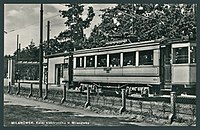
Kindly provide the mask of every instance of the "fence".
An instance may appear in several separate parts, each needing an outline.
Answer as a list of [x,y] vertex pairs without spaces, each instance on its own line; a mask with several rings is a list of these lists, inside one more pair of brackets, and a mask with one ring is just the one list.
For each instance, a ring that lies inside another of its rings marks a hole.
[[[179,122],[189,122],[188,124],[196,122],[196,104],[189,104],[177,103],[177,98],[180,102],[180,100],[188,99],[184,97],[177,97],[175,92],[171,93],[171,102],[163,101],[152,101],[134,100],[125,97],[125,111],[129,113],[130,114],[137,114],[152,118],[161,119],[169,119],[169,114],[173,114],[171,121],[175,120]],[[122,101],[123,99],[119,97],[113,97],[115,96],[110,97],[97,94],[90,94],[89,97],[89,102],[92,107],[97,109],[98,107],[98,111],[109,110],[108,112],[114,114],[119,113],[120,108],[124,107],[122,105]],[[4,87],[4,93],[15,94],[21,95],[22,96],[39,98],[39,89],[32,83],[25,87],[22,83],[13,86],[9,85]],[[87,101],[88,103],[88,97],[87,93],[66,91],[66,96],[65,103],[70,104],[70,103],[75,105],[74,106],[84,107],[86,103]],[[49,87],[48,92],[47,100],[60,103],[63,98],[63,89],[61,88],[50,88]],[[43,89],[43,95],[45,95],[45,89]]]

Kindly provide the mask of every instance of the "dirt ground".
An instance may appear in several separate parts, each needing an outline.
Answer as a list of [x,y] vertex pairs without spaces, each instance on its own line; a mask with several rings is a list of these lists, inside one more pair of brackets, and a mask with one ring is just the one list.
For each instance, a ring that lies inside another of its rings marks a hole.
[[98,114],[92,111],[88,111],[87,109],[79,109],[68,107],[63,106],[50,103],[38,101],[31,99],[26,99],[26,98],[14,95],[9,95],[5,94],[4,97],[4,125],[7,126],[16,126],[14,125],[21,126],[31,126],[29,125],[36,126],[75,126],[79,125],[84,126],[121,126],[127,125],[136,126],[154,126],[156,125],[146,123],[138,122],[128,121],[126,116],[122,115],[111,115],[100,113],[102,114]]
[[[36,97],[27,98],[27,95],[26,90],[22,90],[20,94],[18,96],[14,94],[13,95],[5,94],[4,97],[4,103],[5,107],[3,108],[9,109],[9,105],[13,107],[18,105],[20,108],[19,107],[16,109],[24,109],[20,106],[28,107],[27,106],[34,108],[34,109],[47,109],[46,111],[42,110],[41,110],[43,114],[44,112],[59,113],[64,113],[68,112],[80,117],[84,117],[105,118],[112,118],[113,122],[115,117],[118,120],[120,120],[120,125],[129,125],[150,126],[154,125],[159,126],[196,126],[196,122],[188,120],[188,121],[182,118],[179,118],[181,119],[174,121],[171,125],[167,117],[169,114],[167,113],[165,114],[166,118],[154,117],[148,115],[148,113],[146,116],[144,110],[142,114],[140,113],[140,109],[136,107],[131,108],[132,111],[138,111],[136,112],[138,113],[130,113],[130,111],[125,112],[121,114],[119,114],[119,110],[120,106],[119,107],[115,107],[111,105],[106,105],[101,103],[97,103],[97,104],[93,101],[91,106],[84,108],[85,99],[80,99],[84,97],[85,96],[75,95],[70,95],[68,96],[73,97],[73,100],[69,99],[62,104],[60,102],[61,96],[62,98],[62,93],[57,93],[57,91],[51,91],[52,94],[49,94],[49,98],[46,100],[41,99]],[[102,122],[101,124],[114,125],[117,121],[114,123],[108,124],[109,120],[105,123]],[[162,111],[158,113],[157,111],[152,113],[158,115],[162,115]],[[7,111],[7,115],[5,113],[5,118],[6,116],[10,119],[9,115],[9,111]],[[109,102],[110,101],[112,97],[107,97]],[[116,103],[120,103],[121,106],[121,102],[116,100],[116,101]],[[94,125],[98,124],[97,122],[92,125]],[[28,109],[31,111],[29,108],[25,108]],[[137,109],[139,110],[135,110],[135,108]],[[16,115],[18,115],[17,112]],[[162,105],[157,105],[160,106]]]

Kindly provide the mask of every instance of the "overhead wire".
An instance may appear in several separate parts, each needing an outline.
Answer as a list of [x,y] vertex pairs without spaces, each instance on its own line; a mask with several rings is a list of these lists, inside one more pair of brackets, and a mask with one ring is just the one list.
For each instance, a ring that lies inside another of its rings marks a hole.
[[[18,28],[19,29],[13,29],[9,31],[6,31],[7,33],[12,32],[19,30],[21,30],[36,24],[39,24],[39,21],[38,21],[36,22],[35,22],[26,26]],[[54,18],[58,16],[60,16],[60,14],[58,14],[44,19],[42,20],[48,20]]]

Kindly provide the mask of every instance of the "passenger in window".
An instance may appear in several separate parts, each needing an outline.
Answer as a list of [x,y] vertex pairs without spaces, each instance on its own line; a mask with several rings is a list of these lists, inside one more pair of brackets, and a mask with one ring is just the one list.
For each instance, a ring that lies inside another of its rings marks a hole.
[[119,66],[119,59],[115,58],[114,57],[111,61],[111,65],[113,65],[110,67],[114,67]]
[[139,56],[140,54],[139,64],[142,65],[153,65],[153,51],[151,50],[149,51],[144,51],[140,52],[140,53]]

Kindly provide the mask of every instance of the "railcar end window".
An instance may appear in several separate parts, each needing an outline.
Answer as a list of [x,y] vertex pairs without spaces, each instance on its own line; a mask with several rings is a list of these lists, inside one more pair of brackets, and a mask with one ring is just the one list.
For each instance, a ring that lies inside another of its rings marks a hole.
[[153,50],[147,50],[143,51],[140,51],[139,54],[139,65],[153,65]]
[[120,66],[120,53],[116,53],[118,54],[110,54],[110,61],[109,59],[110,63],[110,67],[115,67]]
[[173,57],[174,55],[173,59],[173,63],[176,64],[188,63],[188,47],[183,47],[179,48],[174,48],[173,51]]
[[107,65],[107,55],[98,55],[97,58],[97,67],[106,67]]
[[76,67],[79,68],[84,67],[84,57],[77,57],[76,60]]
[[95,56],[87,56],[86,59],[86,67],[94,67],[95,61]]
[[136,53],[134,52],[126,52],[128,53],[124,53],[123,56],[123,66],[134,66],[135,64],[135,57]]
[[191,46],[190,49],[190,63],[196,63],[196,47],[195,46]]

